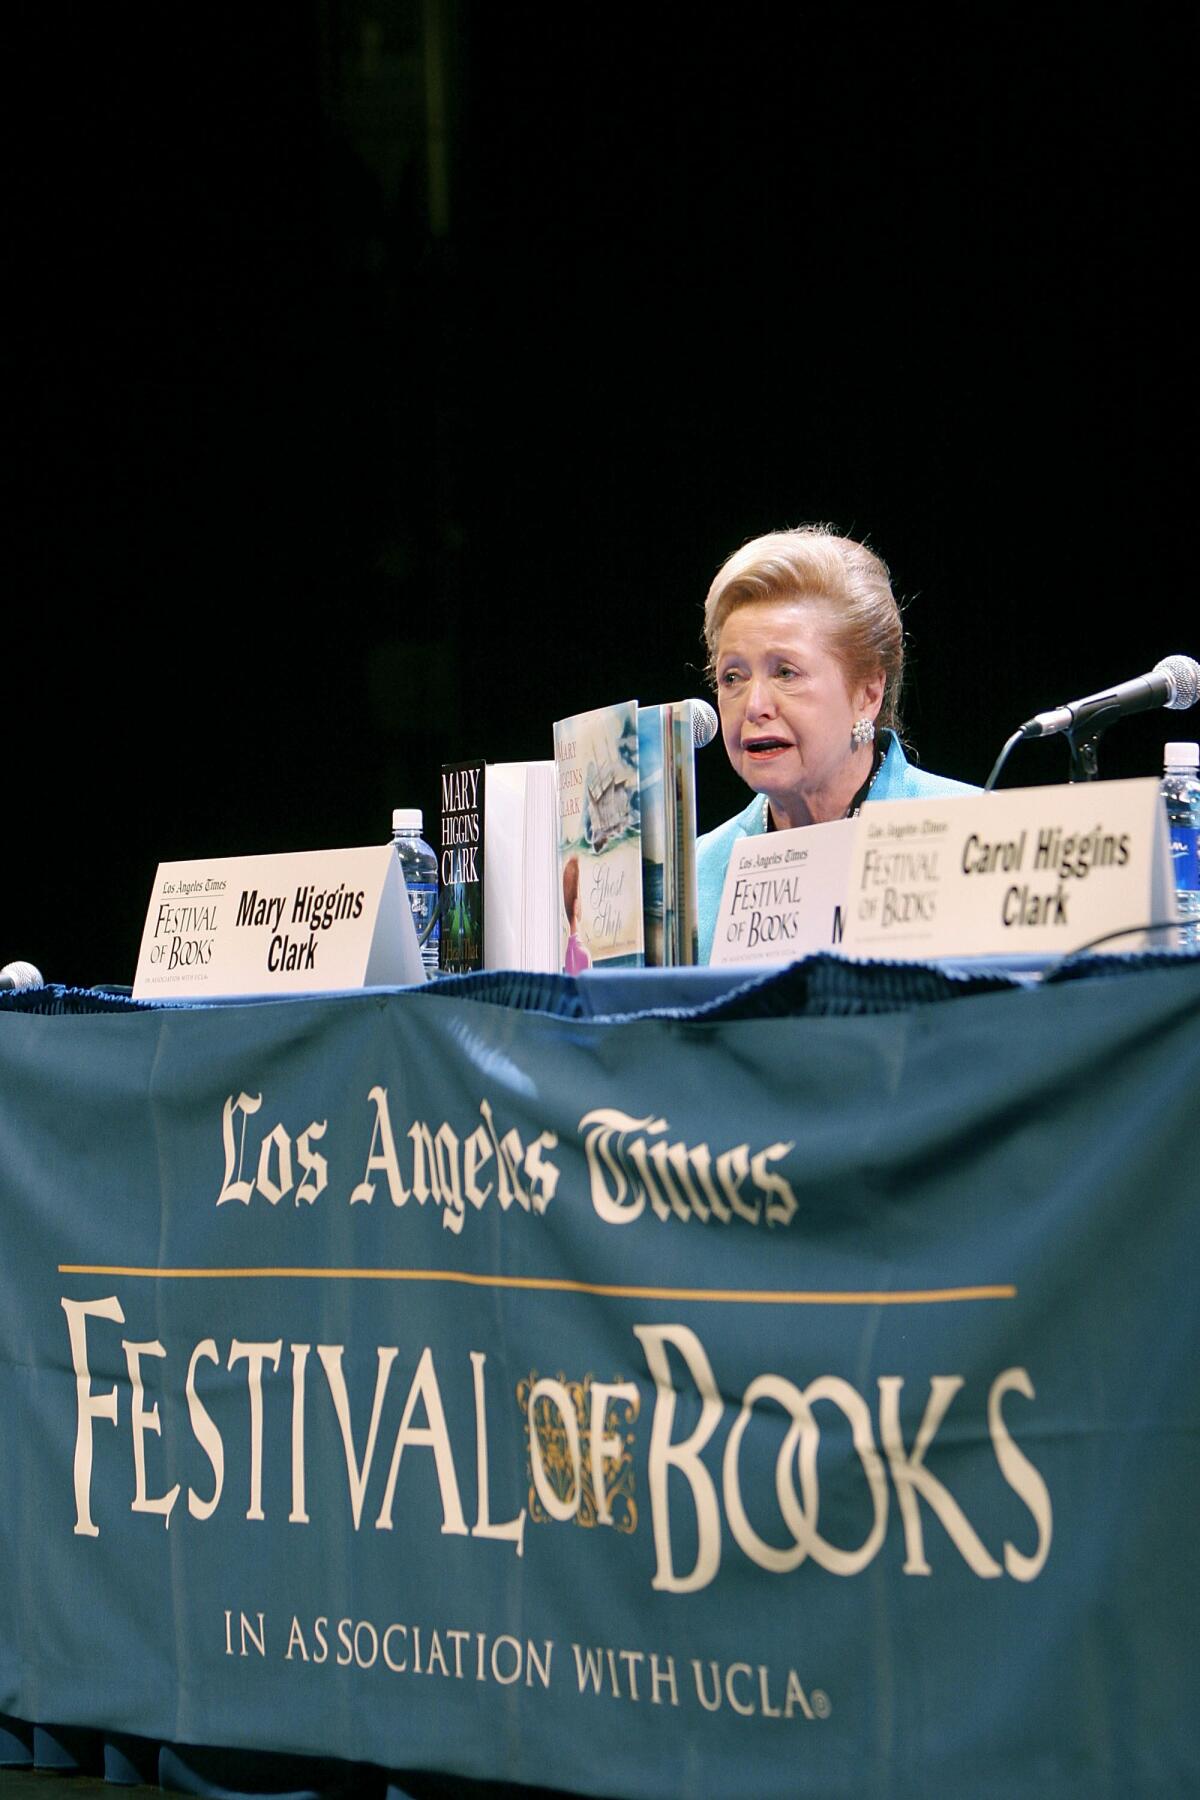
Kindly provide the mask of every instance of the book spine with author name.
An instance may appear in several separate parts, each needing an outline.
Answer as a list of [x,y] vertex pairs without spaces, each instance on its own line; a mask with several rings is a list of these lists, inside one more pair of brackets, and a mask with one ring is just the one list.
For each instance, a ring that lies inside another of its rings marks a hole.
[[442,911],[439,962],[440,973],[467,973],[484,967],[484,897],[483,864],[485,822],[486,766],[481,759],[444,765],[441,771],[441,833],[439,853],[439,873]]

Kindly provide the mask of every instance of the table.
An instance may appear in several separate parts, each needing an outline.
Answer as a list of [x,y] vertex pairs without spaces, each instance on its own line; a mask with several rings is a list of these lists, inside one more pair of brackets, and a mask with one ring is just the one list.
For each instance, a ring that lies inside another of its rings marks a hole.
[[269,1752],[279,1787],[323,1789],[355,1769],[414,1792],[415,1770],[625,1796],[1180,1792],[1200,1779],[1194,1700],[1198,1407],[1196,1094],[1200,1091],[1200,957],[1083,959],[1040,981],[818,958],[768,975],[479,976],[357,996],[176,1008],[60,988],[0,998],[0,1384],[8,1448],[0,1478],[0,1758],[31,1754],[34,1722],[56,1721],[109,1745],[116,1778],[146,1755],[216,1792]]

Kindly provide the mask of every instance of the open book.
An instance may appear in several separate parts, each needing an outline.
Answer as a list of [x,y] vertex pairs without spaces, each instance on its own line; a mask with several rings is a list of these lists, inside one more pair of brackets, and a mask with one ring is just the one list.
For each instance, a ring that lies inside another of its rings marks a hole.
[[554,737],[558,787],[558,870],[560,881],[560,968],[573,975],[593,966],[675,965],[695,962],[697,953],[696,838],[693,729],[689,703],[643,707],[631,699],[555,722]]

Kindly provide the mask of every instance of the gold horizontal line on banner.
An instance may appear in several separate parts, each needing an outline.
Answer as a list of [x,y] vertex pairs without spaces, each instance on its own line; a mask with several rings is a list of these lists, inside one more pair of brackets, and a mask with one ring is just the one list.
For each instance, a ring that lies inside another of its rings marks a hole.
[[130,1266],[61,1264],[57,1266],[59,1275],[86,1275],[161,1280],[335,1279],[451,1283],[475,1287],[572,1293],[623,1299],[771,1305],[873,1305],[928,1304],[1016,1299],[1017,1289],[1012,1283],[947,1288],[879,1291],[748,1290],[630,1286],[527,1276],[488,1275],[448,1270],[273,1267],[203,1268],[154,1268]]

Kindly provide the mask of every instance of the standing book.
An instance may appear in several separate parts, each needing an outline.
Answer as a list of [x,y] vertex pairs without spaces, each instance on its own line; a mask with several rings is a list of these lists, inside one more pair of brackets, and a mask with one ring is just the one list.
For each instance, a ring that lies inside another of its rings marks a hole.
[[484,824],[485,789],[484,785],[485,763],[476,760],[444,765],[441,771],[441,834],[439,852],[439,877],[442,913],[439,946],[439,970],[442,974],[471,972],[483,968],[484,895],[481,858]]
[[554,755],[558,793],[558,866],[562,897],[559,925],[561,969],[575,975],[594,965],[610,968],[642,965],[645,960],[642,878],[638,706],[633,699],[569,717],[554,723]]
[[691,702],[638,708],[638,738],[645,961],[652,966],[694,965],[698,955],[698,912],[695,857],[696,815],[694,766],[695,748]]
[[441,772],[441,830],[440,873],[442,893],[441,973],[463,973],[481,969],[552,970],[558,966],[556,835],[553,811],[554,765],[552,761],[492,763],[478,759],[444,765]]

